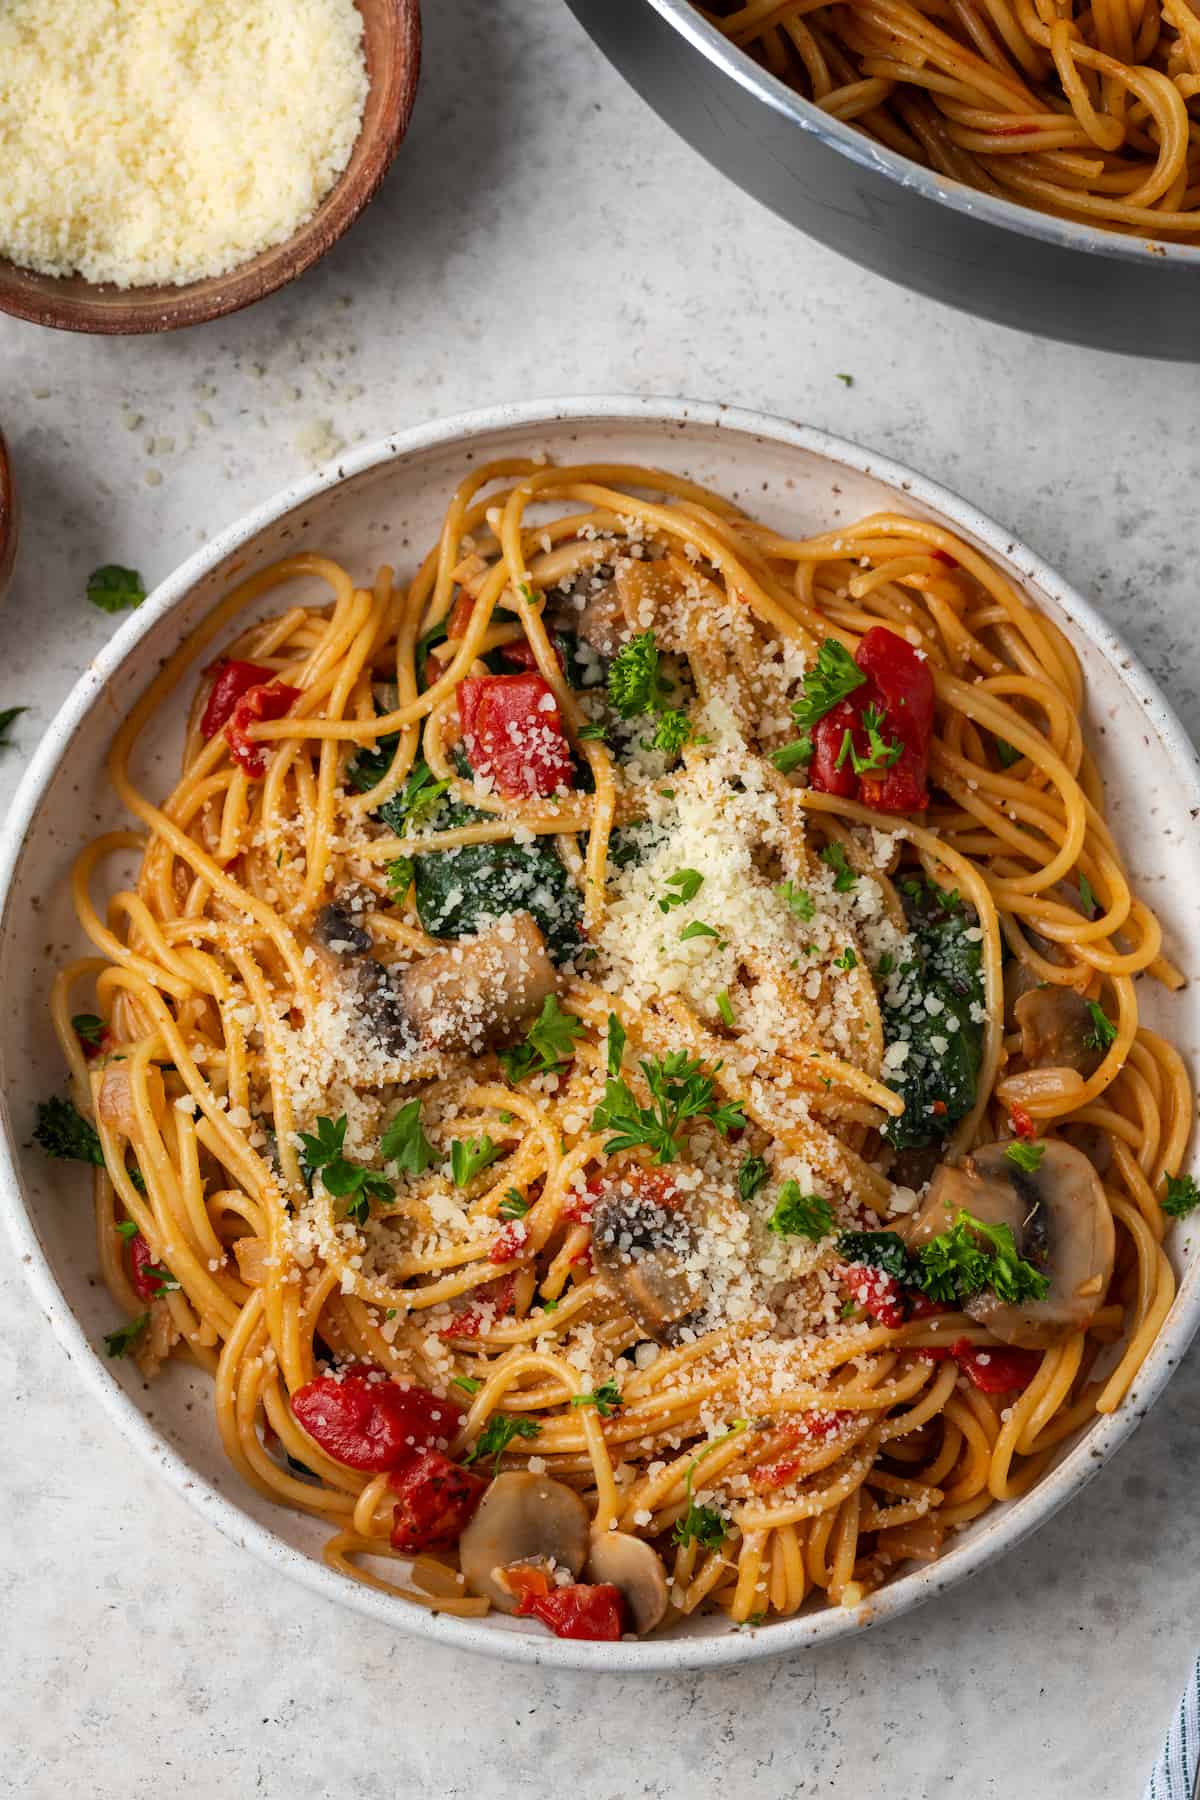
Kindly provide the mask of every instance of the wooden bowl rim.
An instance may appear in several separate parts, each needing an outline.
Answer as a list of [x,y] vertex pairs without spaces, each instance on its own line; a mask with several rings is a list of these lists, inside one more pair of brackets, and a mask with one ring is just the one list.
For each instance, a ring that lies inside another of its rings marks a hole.
[[[357,219],[377,193],[409,129],[419,80],[422,38],[420,0],[381,0],[381,15],[391,18],[391,41],[383,66],[372,73],[370,88],[383,88],[383,106],[356,169],[352,159],[312,216],[289,237],[223,277],[209,277],[177,288],[118,288],[88,283],[91,293],[111,292],[113,299],[102,303],[79,291],[59,297],[31,282],[49,279],[0,257],[0,311],[36,325],[94,335],[156,334],[229,316],[283,288],[316,264]],[[198,290],[216,281],[221,285],[202,294]],[[152,291],[156,299],[137,298]]]

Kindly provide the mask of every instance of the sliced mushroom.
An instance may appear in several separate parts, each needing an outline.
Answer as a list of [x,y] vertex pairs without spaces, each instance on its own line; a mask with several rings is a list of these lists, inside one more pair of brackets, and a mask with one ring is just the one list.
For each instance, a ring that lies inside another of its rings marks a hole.
[[312,936],[315,944],[338,959],[351,960],[367,955],[372,949],[373,941],[369,933],[356,919],[350,908],[342,903],[334,902],[322,909],[314,922]]
[[956,1166],[942,1165],[935,1174],[927,1201],[908,1238],[914,1249],[949,1228],[961,1208],[988,1225],[1009,1225],[1018,1253],[1049,1279],[1049,1290],[1043,1299],[1004,1303],[989,1289],[966,1301],[964,1311],[1005,1343],[1030,1348],[1047,1348],[1086,1327],[1103,1302],[1111,1278],[1115,1248],[1115,1234],[1111,1213],[1094,1167],[1083,1153],[1063,1141],[1046,1142],[1038,1169],[1026,1172],[1008,1157],[1005,1143],[985,1146]]
[[521,1565],[550,1566],[569,1569],[573,1581],[582,1571],[589,1551],[589,1523],[586,1506],[572,1489],[548,1477],[525,1471],[510,1471],[499,1474],[490,1484],[475,1514],[459,1539],[460,1569],[469,1588],[504,1612],[514,1612],[517,1600],[500,1578],[507,1569]]
[[1021,1053],[1026,1068],[1070,1068],[1087,1078],[1098,1068],[1105,1053],[1096,1041],[1095,1025],[1086,1003],[1075,988],[1047,985],[1033,988],[1015,1000],[1012,1011],[1022,1039]]
[[621,1531],[606,1531],[593,1534],[586,1572],[589,1581],[616,1586],[624,1598],[632,1630],[645,1636],[661,1623],[668,1606],[668,1586],[661,1558],[647,1542]]
[[698,1311],[699,1294],[684,1265],[694,1246],[693,1235],[684,1217],[640,1187],[635,1176],[616,1180],[595,1202],[592,1215],[593,1264],[649,1337],[664,1346],[677,1342],[682,1325]]
[[403,971],[397,986],[397,1002],[417,1037],[427,1044],[445,1051],[480,1049],[490,1039],[501,1036],[537,1010],[557,987],[557,975],[540,929],[528,912],[518,912],[506,917],[475,937],[463,938],[415,962]]

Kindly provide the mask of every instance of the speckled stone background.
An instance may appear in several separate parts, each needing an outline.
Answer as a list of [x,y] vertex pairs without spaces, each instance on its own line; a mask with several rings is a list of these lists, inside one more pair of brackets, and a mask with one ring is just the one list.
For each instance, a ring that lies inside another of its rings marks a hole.
[[[1104,607],[1160,679],[1193,733],[1200,732],[1196,637],[1200,409],[1196,371],[1076,351],[975,322],[885,285],[804,240],[759,209],[673,138],[602,62],[557,0],[427,0],[427,61],[412,134],[380,198],[350,237],[302,283],[233,320],[158,341],[78,339],[0,320],[0,414],[25,494],[25,533],[17,580],[0,615],[0,705],[30,705],[0,763],[3,795],[72,681],[114,624],[82,598],[91,567],[117,559],[158,580],[212,530],[339,449],[418,419],[518,396],[627,390],[721,398],[806,419],[912,462],[1008,523]],[[278,1800],[380,1800],[393,1796],[517,1800],[533,1792],[602,1800],[850,1795],[857,1800],[1032,1800],[1136,1795],[1200,1632],[1199,1361],[1194,1355],[1131,1446],[1024,1551],[937,1605],[843,1647],[701,1677],[606,1680],[457,1658],[310,1598],[214,1534],[141,1466],[87,1399],[12,1267],[0,1262],[3,1628],[0,1632],[0,1794],[61,1800],[265,1795]]]

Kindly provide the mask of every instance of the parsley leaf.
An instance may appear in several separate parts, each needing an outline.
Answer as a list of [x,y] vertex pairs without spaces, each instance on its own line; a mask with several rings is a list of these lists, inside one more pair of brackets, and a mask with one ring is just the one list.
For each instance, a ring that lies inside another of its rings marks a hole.
[[858,876],[848,865],[844,848],[840,843],[832,842],[824,846],[820,853],[820,860],[835,872],[834,889],[840,893],[848,892],[857,884]]
[[530,1209],[530,1201],[514,1187],[509,1187],[498,1209],[498,1216],[506,1220],[517,1220],[523,1218]]
[[0,710],[0,748],[12,747],[12,741],[7,735],[8,730],[19,715],[29,710],[26,706],[18,706]]
[[[989,1224],[960,1209],[951,1228],[923,1246],[917,1256],[921,1287],[934,1299],[949,1302],[968,1298],[988,1287],[1005,1303],[1042,1299],[1048,1291],[1049,1280],[1032,1265],[1018,1256],[1011,1228],[1004,1224]],[[979,1236],[991,1243],[994,1253],[989,1254],[978,1246]]]
[[501,1456],[515,1438],[531,1439],[540,1434],[541,1426],[531,1418],[495,1414],[488,1422],[477,1441],[462,1458],[462,1462],[469,1465],[477,1460],[488,1457],[493,1457],[493,1475],[498,1473]]
[[1007,1145],[1005,1152],[1006,1158],[1026,1173],[1033,1173],[1039,1168],[1045,1151],[1045,1141],[1029,1142],[1018,1139]]
[[137,571],[113,564],[100,566],[87,579],[86,592],[88,600],[101,610],[111,613],[138,607],[147,595],[141,576]]
[[848,972],[854,969],[857,965],[857,956],[852,947],[846,946],[841,954],[833,959],[833,966],[843,971]]
[[138,1234],[137,1224],[132,1219],[125,1219],[118,1222],[115,1228],[119,1236],[128,1241]]
[[769,1172],[765,1160],[758,1156],[746,1156],[740,1165],[737,1178],[739,1194],[743,1201],[748,1201],[767,1181]]
[[571,1397],[570,1403],[572,1407],[594,1406],[602,1418],[606,1418],[622,1408],[624,1404],[620,1389],[615,1380],[609,1379],[592,1392],[580,1393]]
[[675,1051],[662,1059],[642,1060],[639,1065],[651,1093],[652,1105],[641,1108],[625,1081],[609,1076],[603,1100],[593,1113],[592,1130],[615,1132],[605,1145],[606,1154],[645,1145],[655,1151],[655,1160],[661,1164],[671,1163],[679,1153],[682,1123],[689,1118],[703,1117],[723,1136],[746,1125],[740,1104],[717,1104],[713,1080],[698,1060],[689,1059],[684,1051]]
[[479,1140],[454,1139],[451,1146],[452,1179],[457,1186],[467,1186],[474,1177],[498,1158],[500,1151],[486,1133]]
[[516,1084],[532,1073],[544,1073],[557,1069],[573,1055],[574,1040],[584,1032],[584,1026],[576,1016],[560,1009],[555,994],[546,996],[539,1018],[529,1027],[524,1043],[498,1052],[498,1057],[510,1082]]
[[657,903],[660,911],[665,914],[673,908],[690,902],[696,898],[705,877],[694,869],[680,869],[667,878],[667,888],[677,890],[660,898]]
[[1012,766],[1021,759],[1023,753],[1005,740],[997,736],[993,740],[995,752],[1003,768],[1007,768]]
[[803,922],[810,922],[815,915],[816,909],[815,903],[810,893],[788,881],[777,886],[775,891],[783,900],[793,915]]
[[326,1117],[317,1118],[315,1134],[300,1133],[304,1165],[308,1171],[321,1174],[325,1188],[331,1196],[346,1201],[345,1216],[361,1225],[367,1222],[372,1198],[391,1204],[395,1197],[394,1186],[386,1177],[351,1161],[342,1153],[348,1122],[343,1114],[336,1122]]
[[1118,1035],[1117,1026],[1111,1021],[1097,1002],[1089,1000],[1087,1007],[1092,1020],[1093,1028],[1086,1036],[1084,1041],[1090,1047],[1106,1052]]
[[1078,889],[1081,907],[1086,918],[1090,920],[1095,918],[1099,909],[1095,894],[1085,874],[1081,871],[1079,876]]
[[715,1002],[722,1021],[728,1029],[733,1029],[735,1025],[735,1015],[731,1000],[727,990],[722,988],[715,997]]
[[866,675],[858,666],[849,652],[836,639],[826,638],[820,646],[815,667],[807,672],[803,680],[803,698],[793,704],[791,710],[797,726],[803,732],[807,732],[821,718],[866,681]]
[[693,920],[680,931],[680,941],[686,941],[697,938],[706,938],[719,939],[719,933],[712,927],[703,921]]
[[672,688],[661,679],[660,658],[653,630],[647,630],[633,638],[621,648],[609,667],[607,681],[609,699],[620,716],[627,719],[644,713],[661,711],[671,698]]
[[593,740],[607,743],[607,727],[601,722],[589,722],[579,727],[576,734],[579,740],[584,741]]
[[829,1201],[816,1195],[805,1195],[796,1180],[789,1180],[782,1183],[775,1208],[767,1222],[769,1230],[780,1236],[803,1236],[815,1242],[831,1234],[834,1224],[833,1210]]
[[619,1076],[626,1042],[626,1032],[616,1015],[610,1011],[607,1022],[607,1074],[611,1077]]
[[382,1137],[380,1149],[383,1160],[396,1166],[401,1172],[415,1176],[422,1174],[439,1160],[437,1153],[424,1132],[421,1121],[421,1100],[413,1099],[400,1108],[390,1121]]
[[83,1117],[72,1102],[56,1096],[38,1105],[34,1139],[46,1153],[56,1158],[76,1160],[99,1167],[104,1167],[104,1157],[98,1134],[90,1122]]
[[693,736],[693,727],[685,712],[677,709],[667,709],[662,712],[649,746],[672,756],[678,755]]
[[134,1347],[149,1322],[149,1312],[140,1315],[123,1326],[104,1336],[105,1352],[111,1359],[126,1356]]
[[687,1507],[683,1516],[674,1524],[671,1541],[682,1546],[696,1540],[702,1549],[710,1551],[720,1550],[728,1533],[728,1525],[723,1516],[714,1508],[695,1503],[693,1492],[694,1475],[700,1459],[696,1458],[688,1469],[685,1484]]
[[415,859],[403,855],[386,864],[386,879],[391,894],[398,899],[403,899],[411,888],[415,875]]
[[838,770],[849,760],[854,773],[860,775],[878,772],[895,764],[903,753],[904,746],[900,739],[894,737],[889,744],[884,742],[881,729],[885,713],[869,705],[864,711],[861,723],[867,734],[868,750],[865,756],[860,755],[855,746],[851,729],[844,730],[835,766]]
[[71,1020],[72,1027],[83,1043],[95,1048],[100,1048],[106,1027],[102,1018],[91,1014],[79,1014],[73,1016]]
[[810,735],[805,735],[778,748],[770,753],[770,761],[781,774],[790,774],[798,767],[811,761],[814,753],[813,741]]
[[481,1380],[465,1376],[457,1376],[452,1378],[451,1385],[455,1386],[468,1395],[473,1395],[480,1390],[483,1385]]
[[1173,1218],[1184,1217],[1200,1204],[1200,1190],[1192,1176],[1177,1177],[1167,1174],[1165,1178],[1165,1193],[1161,1203],[1162,1211]]

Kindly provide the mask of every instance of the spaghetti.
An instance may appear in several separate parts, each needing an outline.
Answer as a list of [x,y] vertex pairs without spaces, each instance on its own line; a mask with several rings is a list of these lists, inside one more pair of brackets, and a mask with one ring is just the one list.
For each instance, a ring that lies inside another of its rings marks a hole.
[[1185,0],[1149,0],[1143,4],[1080,8],[1047,0],[867,0],[833,5],[811,0],[751,0],[708,14],[722,32],[825,112],[858,127],[893,150],[966,186],[1059,216],[1126,233],[1193,243],[1200,236],[1200,19]]
[[[330,1526],[327,1560],[348,1575],[446,1613],[518,1610],[571,1637],[648,1631],[713,1605],[739,1624],[795,1613],[813,1593],[848,1607],[993,1504],[1025,1492],[1070,1432],[1119,1404],[1172,1302],[1162,1196],[1180,1211],[1191,1092],[1179,1054],[1138,1020],[1137,975],[1180,987],[1153,915],[1129,888],[1081,727],[1084,684],[1071,644],[982,555],[938,524],[886,512],[807,540],[785,537],[713,493],[663,471],[512,460],[473,471],[454,493],[439,540],[406,586],[385,566],[368,589],[322,556],[293,555],[238,586],[165,665],[115,736],[109,774],[138,829],[103,836],[78,859],[74,903],[96,953],[60,972],[52,1005],[75,1096],[42,1109],[41,1142],[94,1160],[99,1263],[127,1322],[108,1341],[152,1376],[171,1357],[209,1371],[224,1445],[246,1483]],[[234,633],[192,700],[179,785],[158,805],[130,773],[138,737],[216,640]],[[91,887],[102,861],[134,852],[139,873],[98,910]]]

